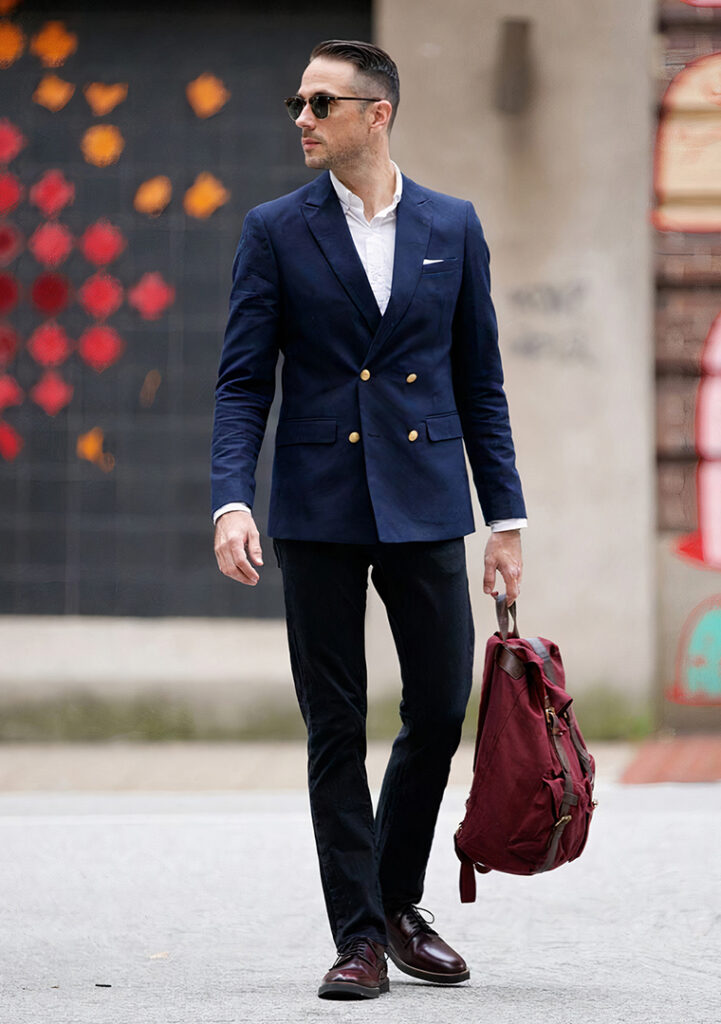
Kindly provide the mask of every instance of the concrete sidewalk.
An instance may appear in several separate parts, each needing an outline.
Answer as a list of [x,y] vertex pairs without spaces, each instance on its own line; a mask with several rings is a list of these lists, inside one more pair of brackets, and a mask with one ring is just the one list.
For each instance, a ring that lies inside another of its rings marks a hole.
[[305,792],[296,791],[193,792],[7,792],[0,795],[1,1024],[305,1024],[375,1020],[390,1024],[617,1024],[715,1024],[719,1019],[719,965],[721,954],[721,785],[624,786],[602,780],[597,788],[599,804],[588,847],[578,861],[535,879],[498,875],[479,877],[479,902],[462,907],[457,894],[458,867],[450,838],[462,814],[468,786],[453,786],[446,792],[422,903],[435,911],[439,930],[466,955],[473,973],[470,982],[454,989],[426,986],[391,970],[391,993],[367,1004],[318,1001],[316,987],[334,955],[323,906]]
[[[180,791],[258,789],[306,789],[306,751],[304,742],[264,742],[242,743],[169,742],[139,743],[121,741],[89,743],[0,743],[0,791],[53,790],[111,790]],[[599,780],[618,780],[634,757],[635,745],[620,743],[592,743]],[[370,743],[368,747],[367,768],[370,785],[379,788],[392,744],[388,741]],[[470,787],[472,774],[473,745],[465,742],[455,754],[449,784]]]

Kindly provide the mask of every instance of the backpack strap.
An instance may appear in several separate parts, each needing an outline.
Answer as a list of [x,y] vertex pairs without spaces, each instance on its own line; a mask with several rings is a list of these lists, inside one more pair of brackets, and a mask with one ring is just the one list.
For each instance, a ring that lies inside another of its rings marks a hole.
[[[592,785],[594,781],[594,774],[591,767],[591,763],[588,753],[581,741],[572,711],[566,711],[563,715],[569,730],[570,736],[585,774],[590,778]],[[556,684],[557,680],[550,655],[544,643],[538,637],[529,638],[529,642],[536,653],[543,659],[545,672],[552,683]]]
[[476,902],[476,885],[475,872],[485,874],[490,873],[491,869],[481,863],[473,861],[461,848],[458,842],[458,838],[462,828],[461,824],[454,837],[455,852],[461,863],[460,867],[459,886],[461,902],[466,903]]
[[538,636],[532,638],[528,638],[528,642],[536,653],[542,658],[544,665],[544,670],[548,678],[553,684],[557,684],[557,681],[550,654],[546,646]]
[[[506,594],[499,594],[496,598],[496,615],[502,640],[507,640],[509,636],[513,638],[519,638],[519,634],[517,622],[517,613],[515,600],[509,607],[506,602]],[[509,612],[513,622],[513,630],[509,632]]]
[[[578,804],[578,798],[575,792],[570,765],[565,749],[559,739],[560,732],[557,715],[544,688],[543,692],[544,708],[550,736],[562,769],[564,784],[564,794],[558,817],[552,832],[546,857],[538,871],[543,872],[553,868],[562,836],[566,826],[571,820],[570,809]],[[556,684],[557,680],[548,649],[539,637],[527,639],[533,650],[543,659],[544,671],[551,682]],[[573,741],[573,734],[569,727],[569,732]]]

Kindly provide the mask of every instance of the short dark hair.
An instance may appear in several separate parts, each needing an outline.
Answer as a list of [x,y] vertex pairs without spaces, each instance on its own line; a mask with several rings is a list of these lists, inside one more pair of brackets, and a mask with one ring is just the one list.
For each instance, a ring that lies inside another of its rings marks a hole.
[[327,40],[316,45],[310,55],[310,61],[320,57],[326,57],[352,64],[362,76],[372,83],[378,93],[391,103],[392,111],[388,126],[389,132],[395,119],[399,100],[399,80],[398,69],[394,61],[384,50],[367,42],[351,40]]

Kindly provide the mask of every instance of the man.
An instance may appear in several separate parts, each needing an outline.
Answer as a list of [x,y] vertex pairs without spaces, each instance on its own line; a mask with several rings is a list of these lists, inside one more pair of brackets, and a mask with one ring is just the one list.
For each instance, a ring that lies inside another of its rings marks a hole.
[[[298,129],[307,167],[324,171],[307,186],[248,212],[234,262],[230,310],[218,380],[213,446],[213,502],[219,570],[243,584],[256,585],[263,556],[252,512],[255,466],[273,396],[278,352],[283,351],[282,402],[277,430],[268,529],[282,573],[293,678],[308,733],[308,775],[311,811],[328,916],[339,956],[318,989],[323,998],[370,998],[389,990],[385,952],[403,972],[435,983],[456,983],[469,978],[468,966],[417,911],[435,824],[471,688],[473,636],[463,537],[474,530],[463,440],[486,521],[493,527],[485,552],[484,591],[491,593],[499,570],[510,602],[518,595],[525,510],[514,458],[490,288],[488,248],[472,204],[424,189],[403,175],[389,157],[389,134],[398,104],[398,68],[385,52],[370,44],[335,40],[315,47],[297,93],[285,103]],[[368,570],[389,616],[402,674],[401,730],[394,744],[374,817],[365,772],[366,665],[363,649]]]

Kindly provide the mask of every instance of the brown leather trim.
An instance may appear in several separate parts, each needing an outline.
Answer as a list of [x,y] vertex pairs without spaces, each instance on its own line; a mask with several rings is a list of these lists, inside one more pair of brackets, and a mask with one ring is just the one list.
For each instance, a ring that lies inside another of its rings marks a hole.
[[497,649],[496,660],[499,667],[514,679],[521,678],[525,672],[525,663],[513,652],[507,648],[499,646]]

